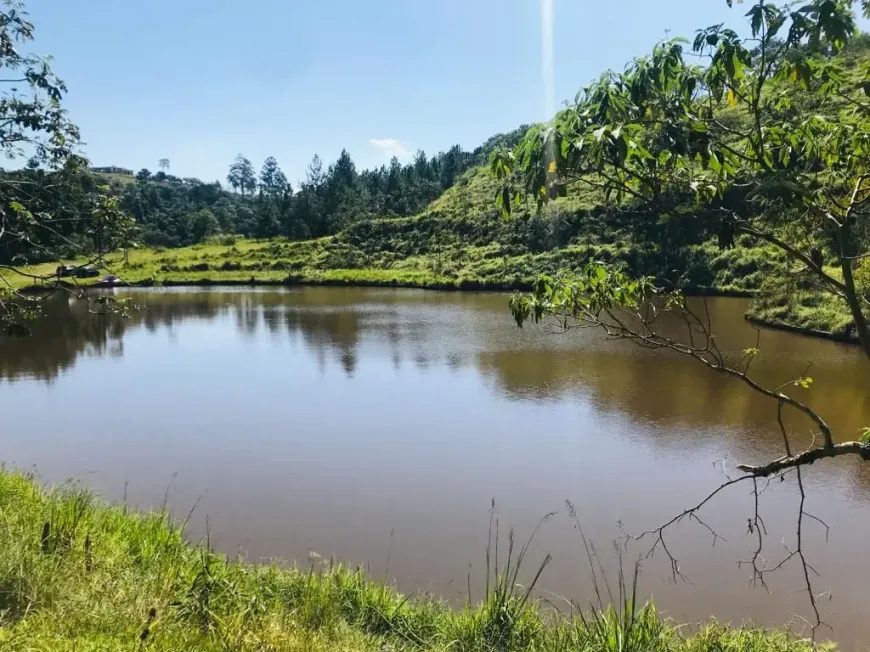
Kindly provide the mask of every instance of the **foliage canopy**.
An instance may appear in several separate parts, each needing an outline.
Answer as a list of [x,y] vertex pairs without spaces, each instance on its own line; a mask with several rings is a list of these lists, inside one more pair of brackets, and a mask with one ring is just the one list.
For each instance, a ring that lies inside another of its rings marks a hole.
[[862,344],[870,357],[870,331],[867,324],[867,298],[855,284],[855,265],[867,251],[867,231],[870,202],[870,65],[856,72],[829,55],[843,51],[857,32],[852,1],[819,0],[785,8],[760,0],[748,9],[749,35],[745,37],[721,24],[699,30],[692,42],[674,38],[656,46],[651,55],[634,60],[623,73],[608,72],[576,96],[576,101],[546,124],[531,128],[516,149],[494,151],[490,164],[492,173],[504,182],[496,198],[507,215],[514,204],[531,197],[539,207],[565,193],[569,184],[596,188],[613,206],[645,205],[666,215],[679,198],[693,198],[701,214],[719,221],[719,246],[732,248],[740,231],[765,241],[785,252],[823,289],[845,300]]

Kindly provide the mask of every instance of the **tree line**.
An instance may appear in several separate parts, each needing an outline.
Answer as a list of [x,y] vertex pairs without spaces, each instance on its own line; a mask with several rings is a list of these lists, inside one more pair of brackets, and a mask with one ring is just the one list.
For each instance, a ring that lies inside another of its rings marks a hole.
[[380,217],[400,217],[416,214],[452,186],[465,171],[486,161],[496,145],[515,144],[525,130],[525,126],[507,134],[498,136],[470,152],[457,145],[432,157],[419,150],[410,162],[403,164],[394,156],[388,165],[359,171],[349,152],[343,149],[335,162],[326,166],[317,154],[307,166],[304,177],[295,188],[273,156],[267,157],[258,171],[250,159],[240,154],[229,166],[225,186],[218,182],[207,183],[195,178],[179,178],[162,170],[156,173],[144,168],[136,174],[136,182],[115,189],[120,193],[120,207],[135,220],[142,242],[147,245],[173,247],[190,245],[220,233],[257,238],[286,237],[292,239],[306,239],[333,234],[355,223]]

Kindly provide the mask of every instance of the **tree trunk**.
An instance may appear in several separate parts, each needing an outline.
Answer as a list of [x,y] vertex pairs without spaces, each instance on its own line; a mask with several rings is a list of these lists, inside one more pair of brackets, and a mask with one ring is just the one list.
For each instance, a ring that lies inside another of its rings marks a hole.
[[846,256],[841,235],[841,267],[846,288],[845,296],[855,323],[858,336],[861,344],[867,357],[870,358],[870,330],[857,293],[854,280],[852,268],[852,260]]

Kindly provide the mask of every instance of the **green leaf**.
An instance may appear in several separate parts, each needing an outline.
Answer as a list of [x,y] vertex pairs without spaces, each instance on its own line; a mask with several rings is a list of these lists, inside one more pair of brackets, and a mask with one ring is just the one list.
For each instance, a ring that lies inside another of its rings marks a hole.
[[806,377],[804,378],[800,378],[793,382],[794,386],[803,388],[808,390],[813,381],[812,377]]
[[708,164],[710,169],[717,173],[721,171],[722,165],[717,156],[716,153],[711,151],[708,156],[709,159]]
[[500,204],[502,208],[502,215],[504,219],[509,219],[511,212],[510,190],[506,187],[501,189],[500,198]]
[[761,30],[763,23],[763,5],[757,4],[745,15],[750,18],[750,24],[753,37],[757,36]]
[[870,444],[870,427],[865,427],[860,430],[861,433],[860,442],[866,444]]
[[620,137],[616,139],[617,157],[617,162],[621,165],[625,162],[628,154],[628,145],[624,137]]

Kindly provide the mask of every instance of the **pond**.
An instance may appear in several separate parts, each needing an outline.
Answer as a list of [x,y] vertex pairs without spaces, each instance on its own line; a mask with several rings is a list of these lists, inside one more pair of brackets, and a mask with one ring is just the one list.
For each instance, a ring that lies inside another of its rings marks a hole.
[[[702,515],[725,539],[716,541],[701,524],[687,520],[669,532],[668,545],[690,581],[674,581],[665,555],[645,556],[653,539],[614,547],[621,536],[652,529],[705,497],[737,463],[762,461],[783,454],[774,403],[686,358],[647,350],[584,329],[560,335],[545,328],[516,329],[503,294],[360,288],[216,288],[115,291],[140,306],[129,318],[91,316],[83,302],[54,296],[30,339],[0,340],[0,410],[3,416],[3,462],[37,472],[46,483],[75,478],[108,498],[146,508],[167,504],[183,520],[195,505],[189,533],[231,554],[309,562],[309,552],[364,566],[407,591],[433,592],[459,604],[482,593],[491,502],[495,500],[503,547],[510,527],[522,543],[545,514],[557,512],[539,529],[522,576],[527,582],[546,552],[554,557],[539,583],[540,595],[588,601],[595,597],[578,524],[596,547],[597,558],[612,580],[621,559],[627,570],[641,557],[641,587],[669,617],[692,624],[710,617],[780,626],[811,615],[798,566],[786,566],[765,589],[749,586],[750,571],[734,562],[750,556],[755,539],[746,526],[754,498],[740,485],[717,497]],[[870,633],[861,625],[870,591],[870,563],[860,562],[870,534],[870,468],[854,459],[818,463],[806,471],[807,508],[831,527],[807,523],[805,549],[820,577],[815,580],[824,619],[844,646],[870,645]],[[718,298],[707,301],[721,347],[736,352],[760,342],[753,374],[775,386],[808,373],[815,380],[809,390],[791,388],[824,416],[841,439],[854,438],[870,420],[869,366],[858,348],[771,330],[758,331],[743,319],[745,300]],[[798,498],[793,481],[771,484],[760,498],[768,534],[765,556],[775,564],[793,544]],[[811,443],[810,424],[793,418],[788,427]],[[576,506],[576,519],[569,517],[566,499]]]

